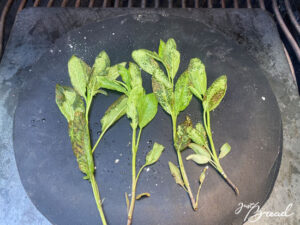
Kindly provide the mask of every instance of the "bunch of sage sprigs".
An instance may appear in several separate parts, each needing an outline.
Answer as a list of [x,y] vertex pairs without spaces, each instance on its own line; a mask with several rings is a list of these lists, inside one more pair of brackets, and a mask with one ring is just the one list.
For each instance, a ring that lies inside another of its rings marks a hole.
[[[145,164],[140,168],[138,173],[136,175],[136,157],[143,128],[147,126],[156,115],[158,103],[154,93],[146,94],[142,84],[141,72],[137,65],[133,63],[129,63],[128,69],[123,65],[118,65],[118,73],[120,74],[122,81],[116,80],[116,78],[112,78],[107,76],[103,76],[100,78],[103,88],[116,91],[123,93],[119,100],[114,104],[114,108],[122,108],[126,111],[127,117],[131,120],[132,136],[131,147],[132,145],[132,185],[131,200],[130,202],[127,193],[125,193],[128,217],[127,221],[127,225],[132,224],[132,218],[135,205],[135,200],[143,197],[144,196],[149,197],[150,193],[143,193],[136,196],[136,189],[138,180],[141,173],[145,167],[157,162],[164,148],[165,147],[155,142],[151,151],[146,156]],[[101,122],[103,127],[105,121],[102,118]],[[136,134],[138,129],[138,135]]]
[[[186,121],[181,124],[177,127],[177,118],[180,112],[186,109],[192,98],[192,94],[189,88],[189,77],[190,71],[188,69],[180,75],[176,83],[174,81],[176,75],[180,64],[180,55],[175,42],[171,37],[166,43],[161,40],[160,43],[158,53],[143,49],[133,51],[132,56],[134,60],[143,70],[152,75],[152,88],[162,108],[171,116],[173,128],[173,141],[179,164],[179,169],[171,162],[169,162],[170,173],[174,176],[175,182],[184,188],[187,192],[190,198],[194,210],[198,210],[198,199],[200,190],[205,177],[205,168],[200,177],[200,182],[196,199],[194,198],[184,166],[181,154],[181,152],[187,148],[190,141],[190,139],[187,133],[187,128],[193,125],[189,117],[186,118]],[[162,64],[167,72],[167,76],[158,63],[159,62]]]
[[110,61],[108,56],[103,50],[97,57],[92,68],[91,68],[82,60],[75,56],[71,57],[68,63],[69,76],[73,87],[62,86],[58,84],[56,86],[56,102],[62,114],[64,115],[68,122],[69,134],[74,154],[76,157],[80,171],[86,175],[84,179],[89,180],[92,187],[94,196],[103,225],[107,224],[103,210],[97,183],[94,176],[95,165],[94,167],[93,153],[104,134],[113,123],[123,116],[126,112],[124,108],[116,108],[113,106],[108,109],[101,121],[102,123],[102,132],[92,150],[91,145],[89,127],[89,113],[93,98],[97,93],[106,94],[105,90],[102,90],[101,77],[104,76],[114,79],[116,76],[118,65],[110,67]]

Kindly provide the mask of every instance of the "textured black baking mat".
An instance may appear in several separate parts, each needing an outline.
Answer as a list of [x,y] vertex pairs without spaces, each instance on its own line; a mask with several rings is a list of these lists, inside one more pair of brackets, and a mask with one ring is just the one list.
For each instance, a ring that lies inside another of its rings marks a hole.
[[[146,154],[155,140],[167,147],[158,163],[141,175],[137,192],[151,192],[151,197],[137,202],[132,224],[139,225],[170,224],[174,225],[191,224],[242,224],[246,212],[235,214],[238,203],[264,202],[268,196],[276,178],[281,156],[282,138],[281,118],[276,100],[265,76],[262,68],[256,66],[256,60],[247,54],[246,48],[238,44],[240,36],[235,39],[216,29],[214,24],[202,23],[201,18],[207,13],[191,14],[184,10],[158,11],[127,11],[118,10],[116,14],[81,27],[74,22],[74,28],[78,27],[59,38],[46,54],[28,70],[21,73],[23,83],[15,115],[14,130],[14,148],[19,173],[25,189],[34,204],[53,224],[99,224],[100,221],[89,183],[83,180],[72,152],[67,130],[67,123],[59,111],[55,103],[55,83],[70,85],[66,66],[69,59],[74,53],[90,64],[101,50],[106,50],[113,64],[123,61],[129,61],[132,50],[142,48],[157,50],[160,39],[166,40],[171,37],[175,39],[181,55],[180,74],[187,66],[190,58],[199,56],[206,66],[209,84],[220,75],[224,74],[228,75],[228,91],[222,103],[212,114],[212,127],[217,148],[227,141],[232,147],[232,152],[221,162],[224,169],[240,190],[240,194],[237,198],[232,190],[213,168],[209,168],[207,177],[200,194],[200,207],[196,213],[192,210],[188,197],[184,190],[175,184],[168,168],[168,161],[176,162],[176,155],[172,145],[171,120],[160,108],[156,117],[145,129],[142,136],[138,156],[138,165],[142,165]],[[124,117],[107,133],[95,153],[96,175],[108,223],[112,225],[125,224],[126,218],[126,208],[124,192],[130,192],[131,177],[130,152],[131,132],[128,119]],[[110,92],[108,96],[97,96],[92,107],[91,116],[91,129],[93,142],[97,139],[100,129],[99,120],[109,105],[117,98],[119,94]],[[194,122],[201,121],[201,106],[197,100],[193,99],[189,107],[179,116],[179,122],[183,120],[185,115],[189,115]],[[191,162],[184,161],[194,193],[197,187],[198,178],[202,168]],[[237,25],[227,17],[227,23],[220,19],[217,10],[208,14],[212,22],[226,24],[228,30]],[[150,75],[143,73],[143,80],[147,93],[151,91]],[[38,23],[38,30],[46,26],[54,21],[45,21]],[[66,19],[70,25],[74,14],[68,14],[66,9]],[[87,15],[89,11],[83,10],[81,16]],[[182,155],[187,156],[191,151],[186,150]]]

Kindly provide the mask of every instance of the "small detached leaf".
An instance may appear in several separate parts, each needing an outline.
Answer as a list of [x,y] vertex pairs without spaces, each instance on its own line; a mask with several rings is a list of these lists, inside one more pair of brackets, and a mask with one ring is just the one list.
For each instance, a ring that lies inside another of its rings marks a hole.
[[139,127],[142,128],[146,126],[155,116],[157,112],[158,101],[157,100],[154,93],[149,93],[151,94],[143,95],[141,98],[138,105],[138,111],[139,123]]
[[199,99],[199,95],[200,93],[200,99],[202,99],[202,97],[201,95],[204,95],[206,91],[207,87],[207,78],[204,65],[201,61],[201,60],[197,58],[194,58],[190,60],[190,61],[187,72],[188,72],[191,83],[192,85],[191,90]]
[[208,89],[203,99],[203,104],[205,112],[206,111],[211,111],[215,109],[220,103],[225,95],[227,87],[227,77],[224,75],[216,79]]
[[220,159],[225,157],[231,150],[231,147],[228,143],[224,143],[226,144],[223,144],[220,150],[219,159],[220,157]]
[[176,166],[171,162],[169,160],[169,168],[171,173],[175,180],[175,182],[184,188],[184,183],[182,179],[181,174],[177,166]]
[[166,87],[156,80],[156,78],[152,77],[152,86],[153,92],[156,96],[158,101],[164,110],[169,114],[171,114],[172,110],[171,103],[172,105],[172,89]]
[[177,151],[183,151],[187,147],[190,142],[190,139],[188,135],[187,129],[192,126],[192,122],[190,118],[191,117],[186,116],[186,120],[181,124],[178,126],[177,130],[176,139],[174,144]]
[[85,97],[86,91],[86,89],[88,82],[91,70],[91,68],[82,60],[74,55],[69,59],[68,64],[68,69],[70,78],[72,85],[77,92],[83,97]]
[[189,80],[188,73],[184,72],[179,78],[175,86],[175,107],[174,105],[176,115],[177,115],[186,108],[189,104],[192,98],[192,94],[189,89]]
[[104,115],[101,120],[102,130],[102,131],[106,130],[118,120],[123,116],[126,114],[127,104],[127,100],[129,99],[125,96],[127,95],[123,95],[115,101],[106,111]]
[[144,193],[142,193],[136,196],[136,200],[140,200],[142,198],[146,197],[150,197],[151,196],[150,193],[146,192]]
[[205,156],[205,157],[210,159],[211,158],[210,154],[206,148],[197,144],[193,143],[190,143],[189,146],[197,155],[201,155]]
[[145,165],[148,165],[146,166],[153,164],[158,161],[158,160],[160,157],[164,149],[164,146],[159,144],[155,142],[151,151],[149,152],[148,153],[146,157],[146,161]]
[[188,156],[187,155],[186,160],[192,160],[198,164],[200,164],[200,165],[208,163],[210,160],[211,159],[207,157],[204,155],[192,154]]

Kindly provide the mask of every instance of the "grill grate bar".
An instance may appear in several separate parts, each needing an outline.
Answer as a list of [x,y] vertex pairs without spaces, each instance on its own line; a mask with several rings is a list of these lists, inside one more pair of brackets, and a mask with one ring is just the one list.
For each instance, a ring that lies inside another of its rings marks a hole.
[[68,0],[63,0],[61,4],[61,7],[66,7],[68,2]]
[[260,8],[265,10],[266,8],[265,7],[264,0],[259,0],[259,4]]
[[292,23],[299,35],[300,35],[300,26],[295,17],[292,11],[292,10],[289,0],[285,0],[285,2],[284,0],[287,11],[289,17]]
[[234,8],[239,8],[238,1],[239,0],[234,0]]
[[49,0],[47,6],[48,7],[52,7],[54,0]]
[[[23,9],[25,5],[27,0],[22,0],[18,8],[17,13],[19,12]],[[1,52],[0,50],[0,54],[1,56]]]

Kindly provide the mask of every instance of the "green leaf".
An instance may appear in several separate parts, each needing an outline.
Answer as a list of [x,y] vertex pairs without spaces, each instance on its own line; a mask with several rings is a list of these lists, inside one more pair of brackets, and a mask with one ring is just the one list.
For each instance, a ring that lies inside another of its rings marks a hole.
[[126,114],[127,104],[127,100],[129,99],[125,96],[127,95],[123,95],[117,99],[106,111],[104,115],[101,120],[102,130],[102,131],[106,130],[111,126],[118,120],[123,116]]
[[177,151],[181,151],[185,149],[187,149],[186,148],[190,142],[190,139],[187,132],[188,127],[192,126],[192,122],[190,118],[191,117],[186,116],[186,120],[178,126],[177,130],[176,139],[174,144]]
[[107,68],[106,72],[106,76],[112,80],[116,80],[119,76],[120,75],[119,72],[119,66],[123,66],[124,67],[126,66],[126,62],[123,62]]
[[178,168],[179,167],[176,167],[173,163],[169,161],[169,168],[171,173],[175,180],[175,182],[184,188],[184,182],[183,182],[181,174]]
[[127,94],[127,92],[126,88],[119,83],[118,82],[118,81],[108,78],[110,77],[104,76],[99,76],[97,77],[98,81],[99,82],[101,83],[101,87],[106,89],[111,90],[117,91],[122,93]]
[[150,74],[153,75],[156,70],[160,68],[158,64],[150,54],[148,50],[143,49],[139,49],[132,52],[132,57],[137,64],[145,71]]
[[176,43],[174,39],[170,38],[165,45],[166,46],[161,46],[163,47],[159,49],[159,54],[162,59],[170,77],[171,77],[173,80],[178,70],[180,62],[180,54],[177,50],[176,47]]
[[123,66],[119,65],[118,68],[120,76],[121,74],[122,79],[126,85],[130,92],[131,88],[131,80],[130,75],[128,69],[127,69]]
[[200,59],[196,58],[192,58],[194,59],[191,59],[189,64],[188,69],[189,78],[192,84],[192,86],[191,90],[198,98],[202,99],[202,97],[203,96],[199,97],[199,93],[201,95],[204,95],[206,91],[207,87],[207,78],[204,64],[202,63]]
[[194,150],[194,151],[197,155],[201,155],[205,156],[205,157],[210,159],[211,158],[210,154],[206,148],[200,145],[194,143],[190,143],[188,146],[192,149]]
[[220,157],[220,159],[225,157],[231,150],[231,147],[228,143],[224,143],[226,144],[223,144],[220,150],[219,159]]
[[150,197],[151,196],[150,193],[146,192],[144,193],[142,193],[136,196],[136,200],[139,200],[144,197]]
[[127,208],[127,213],[129,210],[130,204],[127,192],[125,192],[125,197]]
[[205,112],[206,111],[211,111],[215,109],[220,103],[225,95],[227,87],[227,77],[224,75],[216,79],[208,89],[203,99],[203,104]]
[[157,100],[154,93],[150,93],[152,94],[149,94],[142,96],[139,102],[138,107],[139,126],[141,128],[145,127],[155,116],[157,112],[158,101]]
[[199,175],[199,180],[201,184],[204,182],[206,174],[205,174],[208,168],[208,166],[206,166],[203,170],[200,176]]
[[89,77],[91,70],[91,68],[83,61],[79,58],[74,55],[73,55],[68,62],[68,69],[70,78],[72,85],[77,92],[83,97],[85,97],[87,84],[88,84]]
[[100,76],[104,75],[106,70],[110,65],[110,61],[109,57],[105,51],[101,51],[98,56],[97,56],[93,65],[92,70],[93,70],[92,75],[96,76]]
[[186,160],[192,160],[198,164],[200,165],[208,163],[210,160],[211,159],[207,157],[204,155],[192,154],[188,156],[187,155]]
[[127,109],[126,111],[128,119],[129,117],[132,121],[131,124],[132,128],[136,128],[138,124],[139,120],[138,115],[138,105],[140,101],[141,97],[143,97],[144,93],[144,89],[142,87],[138,86],[135,86],[131,91],[128,98],[127,105]]
[[200,92],[192,86],[191,87],[191,83],[189,87],[189,88],[192,93],[199,99],[202,100],[202,97]]
[[161,155],[164,149],[164,146],[159,144],[155,142],[151,151],[149,152],[148,153],[146,157],[146,163],[145,163],[147,166],[155,163],[156,162],[157,162]]
[[164,41],[160,40],[159,51],[158,49],[158,54],[160,58],[163,58],[164,50],[165,52],[166,43]]
[[175,86],[175,107],[174,105],[175,110],[175,114],[177,115],[186,108],[189,104],[192,98],[192,94],[189,89],[189,80],[188,73],[184,72],[179,78]]
[[158,101],[164,110],[169,114],[173,113],[172,112],[172,106],[171,108],[172,100],[172,89],[166,87],[159,82],[153,77],[152,78],[152,86],[153,92],[156,96]]
[[73,120],[69,122],[69,134],[71,141],[72,147],[74,154],[76,157],[79,168],[80,169],[82,173],[86,174],[89,179],[94,172],[94,165],[92,153],[90,143],[90,139],[89,135],[88,126],[85,119],[85,113],[81,111],[84,109],[84,108],[79,111],[75,111]]
[[[197,129],[190,127],[188,127],[187,131],[189,136],[192,140],[194,142],[197,144],[201,145],[202,146],[208,146],[208,143],[205,130],[204,133],[202,130],[200,131]],[[198,127],[202,126],[199,122],[196,126],[198,125]]]
[[172,84],[168,79],[164,72],[160,69],[158,69],[154,72],[153,76],[156,80],[167,88],[172,88]]
[[73,88],[64,86],[57,84],[56,87],[56,103],[58,106],[62,114],[64,115],[68,122],[75,119],[74,118],[75,111],[78,111],[85,112],[84,106],[84,102],[83,101],[79,95]]
[[128,69],[130,76],[131,83],[131,87],[133,88],[137,86],[142,87],[142,83],[141,72],[138,66],[134,63],[131,63],[130,61],[129,65],[129,69]]

